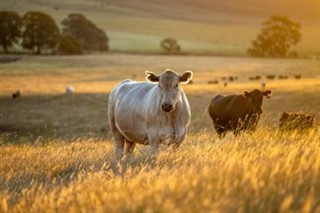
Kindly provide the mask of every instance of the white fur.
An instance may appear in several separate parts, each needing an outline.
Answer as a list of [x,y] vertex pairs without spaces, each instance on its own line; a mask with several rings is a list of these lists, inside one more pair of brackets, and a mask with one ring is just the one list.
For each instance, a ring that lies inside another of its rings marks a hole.
[[69,95],[74,93],[75,91],[74,87],[70,85],[69,85],[67,86],[66,87],[66,94],[68,94]]

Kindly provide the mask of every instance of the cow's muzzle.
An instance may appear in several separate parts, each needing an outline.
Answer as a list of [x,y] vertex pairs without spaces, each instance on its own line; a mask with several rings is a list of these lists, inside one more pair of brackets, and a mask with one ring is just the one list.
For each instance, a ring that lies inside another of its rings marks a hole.
[[163,105],[162,103],[161,109],[165,112],[169,112],[173,110],[173,105],[171,104],[164,103]]

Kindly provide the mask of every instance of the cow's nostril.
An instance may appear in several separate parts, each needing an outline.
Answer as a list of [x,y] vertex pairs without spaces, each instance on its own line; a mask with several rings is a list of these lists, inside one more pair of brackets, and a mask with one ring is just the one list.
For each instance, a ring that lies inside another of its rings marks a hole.
[[171,110],[173,106],[171,105],[173,104],[169,104],[165,103],[163,104],[162,105],[162,109],[169,110]]

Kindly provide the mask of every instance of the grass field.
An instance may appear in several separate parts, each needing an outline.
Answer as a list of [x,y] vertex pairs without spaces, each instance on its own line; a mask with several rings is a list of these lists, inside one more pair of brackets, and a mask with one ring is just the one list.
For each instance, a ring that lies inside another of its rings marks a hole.
[[[58,56],[20,56],[21,60],[14,63],[1,64],[0,112],[1,117],[0,130],[0,212],[199,212],[320,212],[320,131],[319,126],[307,134],[281,134],[277,132],[278,120],[282,111],[291,111],[315,114],[319,124],[320,108],[320,61],[307,59],[256,59],[231,57],[169,56],[116,54],[66,57]],[[190,102],[192,111],[192,121],[189,128],[189,134],[178,151],[162,146],[158,155],[152,156],[147,154],[148,147],[138,145],[133,155],[116,164],[112,140],[107,122],[107,97],[112,88],[120,81],[127,78],[133,78],[139,81],[144,79],[144,71],[149,70],[159,73],[169,67],[180,73],[191,69],[194,73],[194,84],[182,86]],[[255,134],[244,134],[236,138],[230,133],[222,140],[218,139],[207,112],[207,108],[211,98],[220,93],[231,94],[260,87],[260,81],[249,81],[248,76],[261,75],[273,92],[272,98],[264,101],[264,113]],[[239,76],[239,81],[229,82],[228,87],[220,85],[208,85],[207,81],[231,75]],[[289,75],[289,80],[265,80],[266,74]],[[15,100],[11,99],[11,93],[20,88],[24,91],[22,98]],[[65,85],[73,85],[76,92],[70,96],[65,95]],[[303,79],[297,80],[292,77],[296,74],[301,74]]]

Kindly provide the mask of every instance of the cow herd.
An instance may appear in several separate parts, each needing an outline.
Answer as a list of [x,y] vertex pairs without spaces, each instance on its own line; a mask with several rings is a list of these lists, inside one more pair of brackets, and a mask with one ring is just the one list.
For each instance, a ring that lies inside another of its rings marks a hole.
[[[189,103],[185,94],[181,87],[181,84],[189,84],[194,74],[190,71],[186,71],[181,75],[172,70],[168,69],[158,76],[152,72],[146,70],[146,76],[147,82],[138,82],[130,80],[125,80],[120,83],[111,91],[108,101],[108,115],[110,128],[114,139],[117,159],[121,159],[123,154],[132,152],[136,143],[150,145],[152,151],[157,151],[160,144],[172,145],[175,147],[179,147],[186,135],[191,116],[191,112]],[[228,131],[233,132],[236,137],[242,131],[254,132],[262,113],[263,98],[270,98],[271,90],[263,90],[254,89],[252,92],[244,91],[243,94],[233,95],[218,95],[211,100],[208,109],[209,114],[213,122],[213,125],[220,138],[224,137]],[[315,126],[315,116],[301,113],[290,113],[284,112],[280,119],[280,131],[298,129],[305,130]]]
[[[269,74],[265,76],[258,75],[250,76],[249,75],[248,80],[253,81],[259,80],[263,80],[264,77],[266,80],[281,79],[279,80],[285,79],[289,79],[289,76],[285,75],[279,75]],[[232,76],[225,76],[221,77],[221,79],[208,80],[207,83],[208,84],[217,84],[222,83],[225,87],[229,84],[226,82],[231,82],[239,80],[239,78],[238,76],[234,76],[230,75]],[[302,75],[300,74],[297,74],[293,75],[293,78],[297,79],[301,79],[302,77]]]

